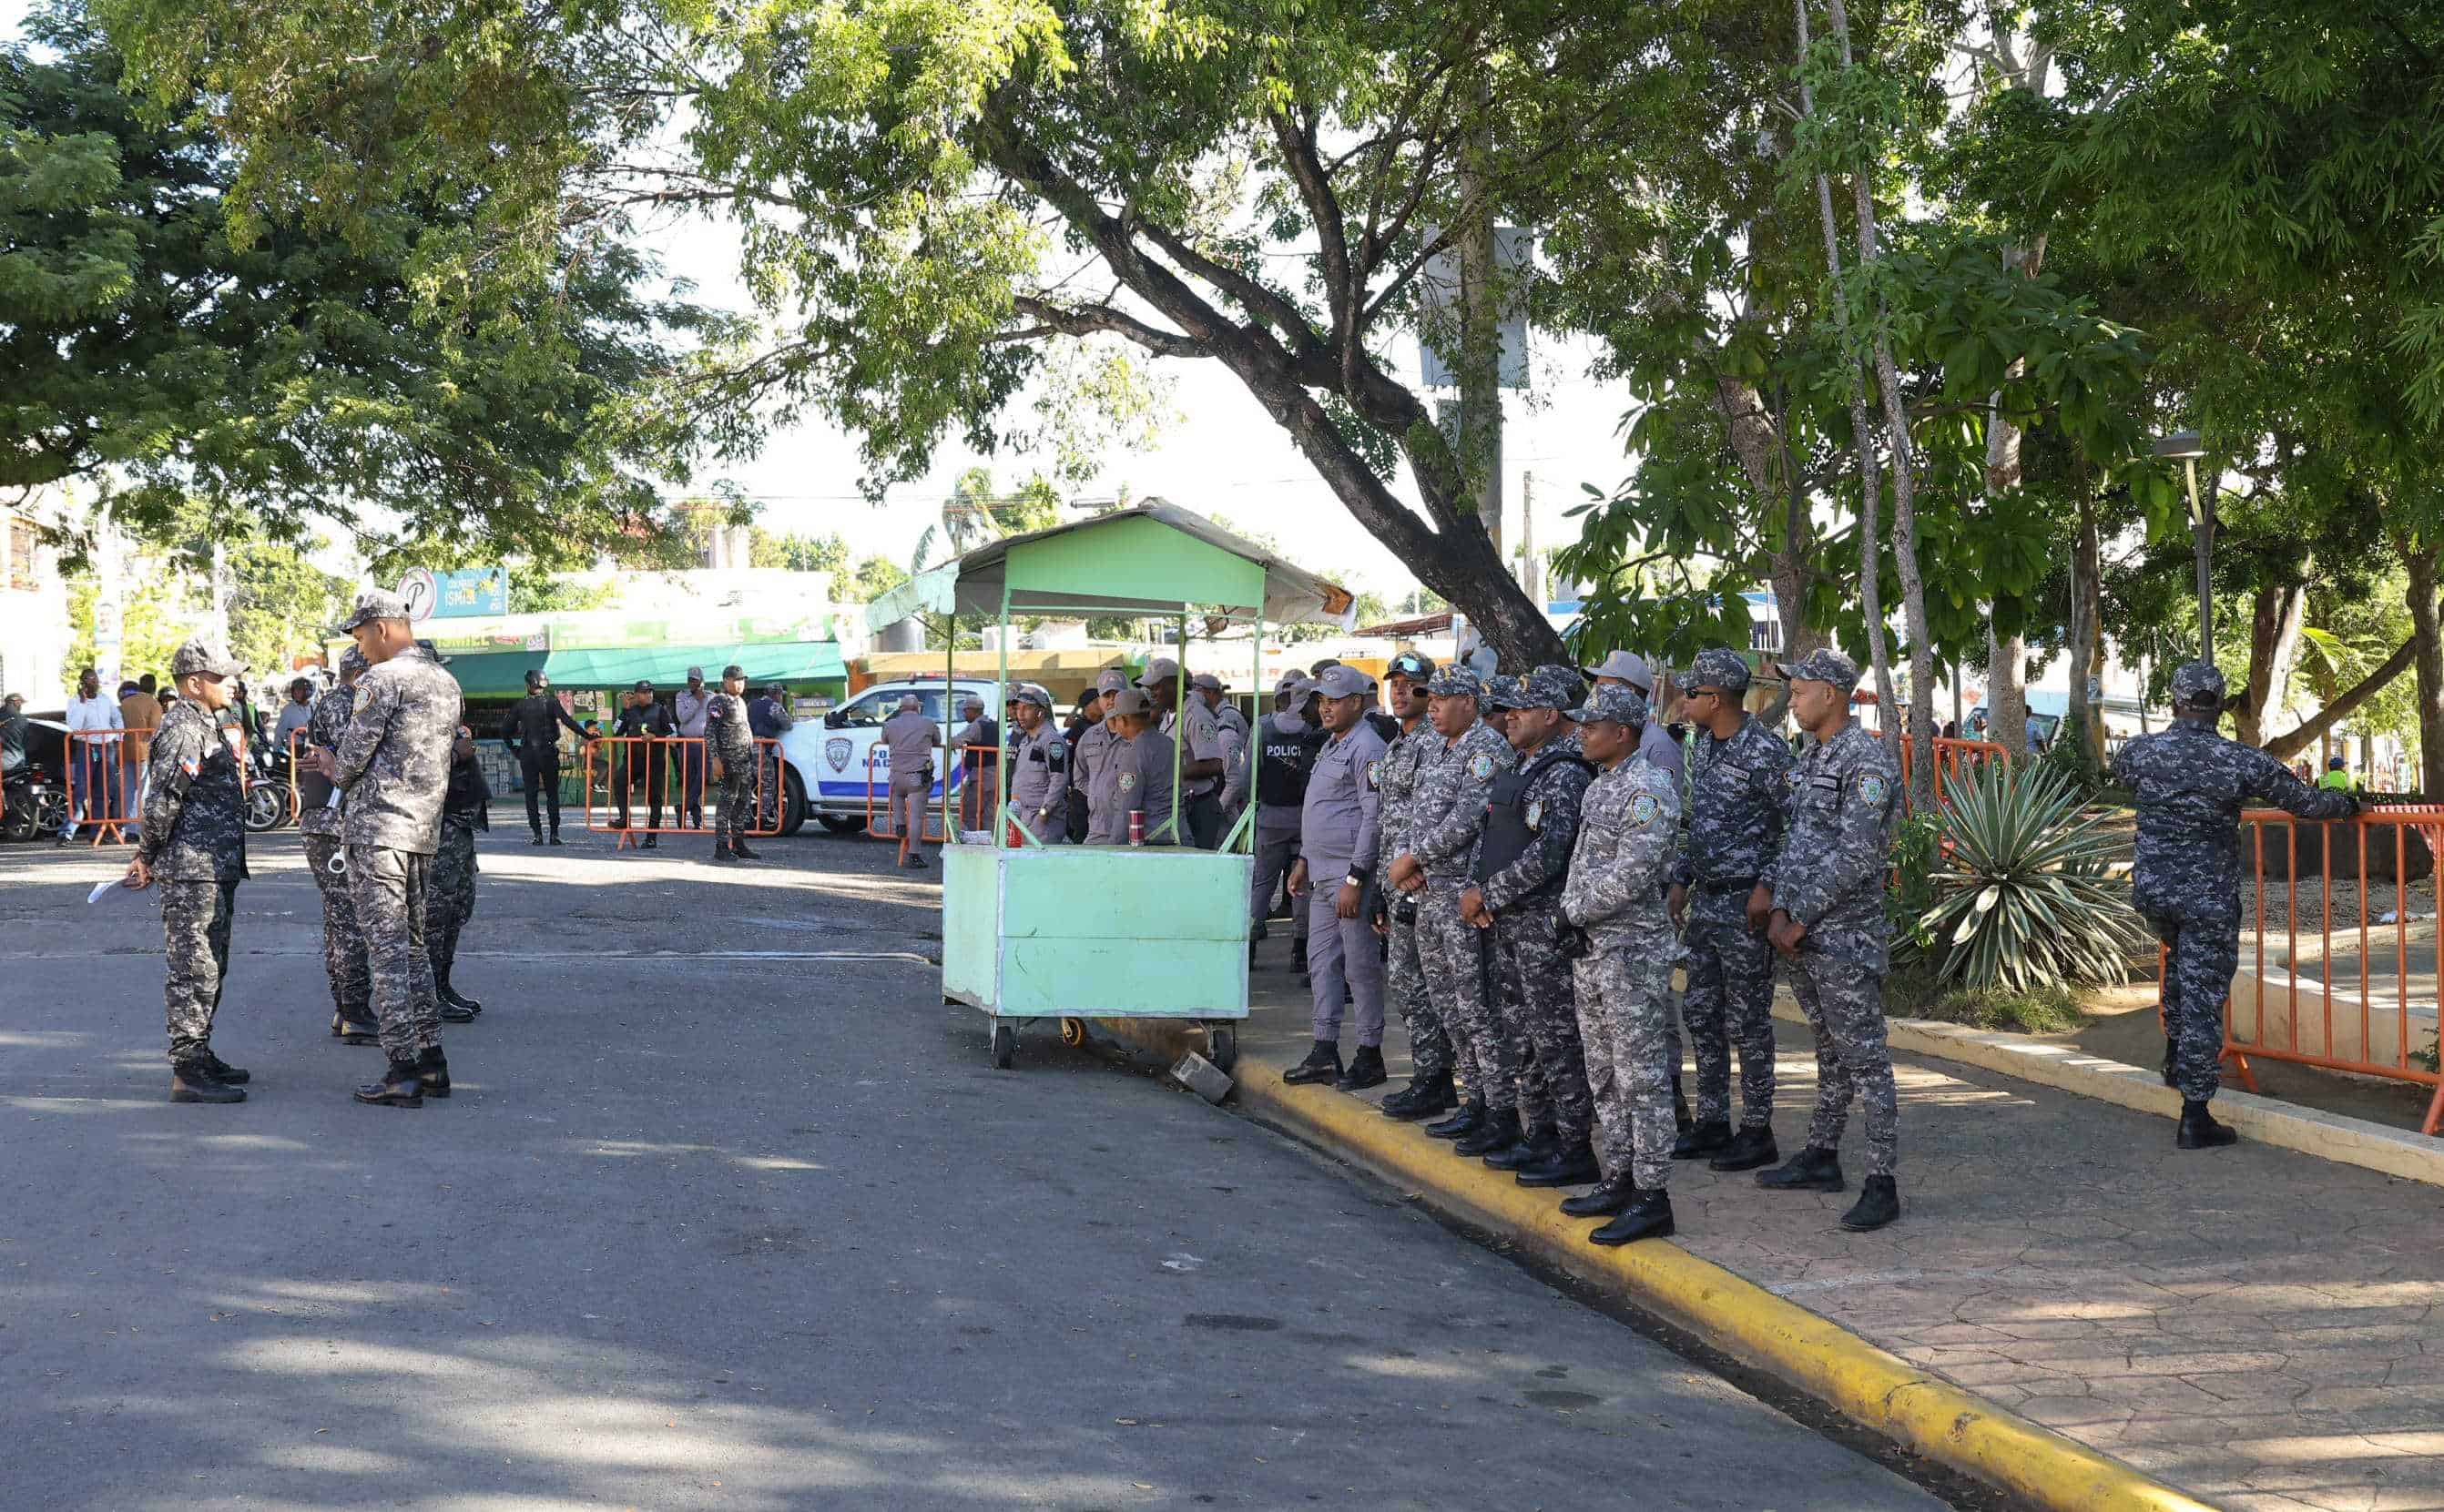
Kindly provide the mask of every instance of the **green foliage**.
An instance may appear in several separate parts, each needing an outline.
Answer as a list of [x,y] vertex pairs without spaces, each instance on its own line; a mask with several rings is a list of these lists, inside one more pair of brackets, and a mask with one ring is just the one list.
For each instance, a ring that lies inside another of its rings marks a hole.
[[611,582],[586,583],[544,572],[513,568],[509,574],[508,612],[514,615],[582,612],[610,607],[618,596],[619,588]]
[[838,578],[846,576],[850,562],[850,551],[844,539],[837,531],[821,538],[799,533],[774,534],[758,526],[750,529],[750,561],[751,566],[804,572],[828,572]]
[[846,584],[836,590],[837,595],[847,601],[869,602],[907,581],[910,574],[897,563],[882,556],[868,556],[859,561]]
[[2076,999],[2066,986],[2052,983],[2016,991],[2000,987],[1968,987],[1945,984],[1928,971],[1918,970],[1888,977],[1886,992],[1887,1010],[1898,1016],[1935,1020],[1982,1029],[2041,1035],[2067,1033],[2085,1022]]
[[1897,823],[1891,855],[1893,873],[1885,896],[1885,912],[1892,930],[1891,959],[1896,973],[1919,968],[1928,959],[1935,942],[1926,916],[1936,901],[1935,876],[1942,837],[1942,824],[1935,818],[1909,811]]
[[1942,815],[1943,847],[1933,875],[1935,901],[1923,915],[1936,977],[1943,982],[2020,993],[2039,986],[2124,982],[2130,958],[2152,938],[2128,901],[2126,886],[2107,874],[2121,846],[2104,827],[2105,812],[2084,808],[2079,793],[2061,772],[2031,764],[1988,763],[1945,784]]

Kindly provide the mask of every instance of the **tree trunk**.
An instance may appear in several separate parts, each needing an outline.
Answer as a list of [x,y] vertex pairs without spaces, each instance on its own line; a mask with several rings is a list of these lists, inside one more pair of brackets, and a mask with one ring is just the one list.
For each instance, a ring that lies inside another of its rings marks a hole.
[[2249,675],[2244,706],[2235,711],[2235,737],[2244,744],[2263,746],[2287,700],[2287,687],[2305,624],[2305,583],[2261,583],[2252,595]]
[[2416,671],[2416,717],[2420,747],[2421,791],[2432,800],[2444,793],[2444,633],[2439,633],[2438,581],[2438,552],[2432,545],[2408,545],[2404,552],[2409,582],[2407,600],[2414,623],[2414,653]]
[[2027,710],[2025,687],[2027,650],[2025,637],[2017,634],[2002,636],[1990,631],[1988,678],[1989,739],[2000,744],[2013,760],[2024,760],[2030,754],[2027,739]]
[[2101,707],[2087,695],[2089,684],[2101,676],[2101,545],[2092,499],[2083,489],[2079,501],[2072,543],[2071,598],[2068,609],[2069,689],[2066,726],[2057,738],[2070,737],[2083,766],[2101,767],[2104,748]]
[[2287,733],[2264,741],[2264,747],[2270,754],[2287,761],[2313,740],[2322,742],[2324,756],[2332,754],[2328,735],[2333,727],[2355,711],[2361,704],[2381,691],[2411,666],[2419,644],[2416,635],[2350,689],[2324,695],[2318,713]]

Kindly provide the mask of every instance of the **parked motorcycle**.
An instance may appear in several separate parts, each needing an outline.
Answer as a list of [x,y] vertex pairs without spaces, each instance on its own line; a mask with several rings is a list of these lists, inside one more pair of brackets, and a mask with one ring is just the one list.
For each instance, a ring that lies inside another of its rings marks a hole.
[[57,833],[64,827],[66,817],[65,792],[42,763],[30,762],[7,774],[0,788],[0,839],[21,841]]
[[265,744],[250,746],[248,756],[250,769],[245,802],[244,826],[249,833],[266,833],[291,822],[289,759],[287,752],[267,750]]

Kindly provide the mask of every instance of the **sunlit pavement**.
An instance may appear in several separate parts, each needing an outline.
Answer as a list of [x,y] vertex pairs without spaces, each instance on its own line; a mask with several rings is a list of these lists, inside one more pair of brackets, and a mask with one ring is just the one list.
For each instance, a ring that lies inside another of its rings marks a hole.
[[[620,855],[602,836],[535,850],[515,823],[482,838],[483,883],[457,978],[487,1012],[447,1035],[456,1096],[416,1112],[356,1107],[346,1093],[380,1059],[328,1039],[315,897],[292,832],[256,840],[215,1048],[255,1075],[243,1107],[174,1107],[164,1100],[158,915],[150,894],[83,900],[126,852],[0,848],[0,1507],[1129,1507],[1881,1508],[1937,1502],[1268,1131],[1031,1032],[1014,1072],[991,1071],[980,1016],[939,1000],[935,873],[896,873],[882,844],[813,838],[766,842],[764,864],[714,869],[700,837]],[[1160,961],[1102,958],[1078,970],[1160,972]]]

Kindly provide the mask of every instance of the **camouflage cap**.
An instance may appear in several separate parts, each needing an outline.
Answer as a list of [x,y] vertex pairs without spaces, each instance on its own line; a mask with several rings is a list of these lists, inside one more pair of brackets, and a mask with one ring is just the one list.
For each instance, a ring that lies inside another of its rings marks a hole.
[[1430,680],[1435,670],[1435,661],[1411,649],[1398,654],[1387,662],[1385,677],[1401,677],[1420,683]]
[[1518,701],[1520,679],[1517,675],[1498,672],[1482,677],[1483,690],[1479,696],[1480,705],[1486,713],[1506,712],[1519,707]]
[[339,626],[340,633],[347,633],[366,623],[380,619],[409,620],[410,612],[405,602],[396,594],[381,589],[369,589],[356,595],[350,614]]
[[361,675],[369,669],[369,664],[360,650],[352,643],[341,653],[337,671],[343,676]]
[[227,677],[238,675],[242,668],[225,647],[202,638],[192,638],[181,644],[174,654],[170,664],[173,679],[193,674],[208,674]]
[[1847,692],[1855,689],[1860,679],[1860,673],[1856,663],[1842,654],[1828,647],[1820,647],[1796,663],[1774,663],[1775,672],[1786,680],[1810,680],[1828,684]]
[[1522,677],[1512,700],[1513,708],[1566,710],[1578,705],[1584,695],[1585,684],[1574,669],[1554,665],[1543,665]]
[[1461,663],[1454,663],[1435,673],[1428,683],[1427,691],[1431,697],[1468,696],[1482,700],[1486,691],[1484,681],[1472,668]]
[[1684,693],[1712,689],[1733,694],[1745,693],[1751,677],[1746,659],[1737,653],[1727,648],[1714,648],[1699,653],[1689,671],[1673,673],[1670,681]]
[[429,656],[438,665],[448,665],[451,658],[441,653],[435,642],[428,638],[419,638],[415,641],[416,648]]
[[1311,686],[1324,698],[1335,699],[1363,695],[1368,691],[1369,679],[1360,670],[1340,664],[1325,669],[1312,680]]
[[2226,680],[2218,668],[2209,661],[2194,660],[2176,668],[2171,679],[2172,703],[2176,708],[2221,706],[2227,695]]
[[1566,717],[1582,725],[1600,722],[1611,722],[1628,725],[1643,725],[1649,717],[1649,706],[1645,696],[1633,688],[1620,684],[1606,684],[1591,689],[1583,703],[1565,711]]

